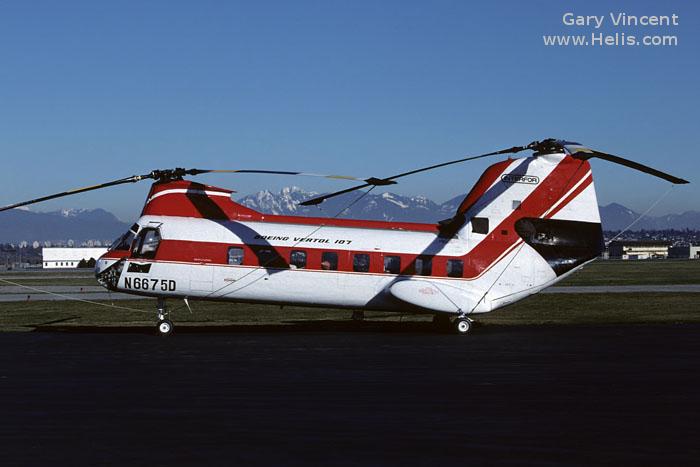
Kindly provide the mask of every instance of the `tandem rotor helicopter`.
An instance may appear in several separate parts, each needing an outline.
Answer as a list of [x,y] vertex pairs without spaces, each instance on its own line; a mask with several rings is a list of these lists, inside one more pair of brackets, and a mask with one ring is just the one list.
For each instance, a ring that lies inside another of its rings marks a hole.
[[[157,298],[157,331],[166,336],[174,330],[165,299],[188,299],[335,307],[357,310],[418,311],[434,314],[436,324],[451,325],[458,334],[466,334],[472,327],[471,315],[488,312],[516,302],[558,282],[598,256],[605,246],[589,159],[596,158],[635,169],[679,185],[689,182],[630,160],[562,140],[548,139],[528,144],[438,164],[387,177],[360,179],[355,177],[261,170],[235,170],[177,169],[159,170],[1,207],[2,211],[57,198],[148,179],[154,180],[139,219],[97,261],[95,271],[98,282],[109,290]],[[234,173],[304,175],[362,182],[356,186],[304,201],[301,205],[316,205],[329,198],[365,188],[395,184],[399,178],[463,162],[493,156],[518,153],[527,150],[534,151],[529,157],[509,158],[488,166],[451,218],[435,224],[266,215],[232,201],[232,191],[190,181],[183,177],[211,173]]]

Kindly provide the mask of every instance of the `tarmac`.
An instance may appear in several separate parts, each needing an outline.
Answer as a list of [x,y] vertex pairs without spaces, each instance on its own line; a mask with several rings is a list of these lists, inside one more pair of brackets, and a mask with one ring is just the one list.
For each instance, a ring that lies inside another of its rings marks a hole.
[[215,465],[597,465],[697,465],[700,410],[700,325],[631,326],[479,327],[469,336],[441,335],[411,331],[410,327],[384,333],[348,324],[340,332],[325,322],[297,327],[235,327],[213,333],[182,327],[167,340],[154,335],[152,329],[94,329],[86,333],[46,332],[0,334],[0,449],[3,465],[155,465],[178,464]]

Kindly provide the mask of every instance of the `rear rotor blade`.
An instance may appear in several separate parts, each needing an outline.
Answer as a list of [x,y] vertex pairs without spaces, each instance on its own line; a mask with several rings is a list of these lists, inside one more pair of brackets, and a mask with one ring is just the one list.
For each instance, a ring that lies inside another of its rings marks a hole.
[[378,186],[395,184],[395,179],[451,165],[496,155],[516,153],[530,148],[531,144],[527,146],[517,146],[506,149],[475,156],[471,156],[426,167],[417,169],[388,177],[384,178],[376,178],[374,177],[364,180],[366,183],[354,187],[313,198],[300,203],[301,206],[317,205],[330,198],[371,186]]
[[592,158],[596,158],[631,168],[654,176],[668,181],[674,184],[685,184],[689,183],[688,181],[639,163],[631,160],[614,155],[601,152],[583,147],[577,147],[578,151],[570,155],[573,157],[580,160],[587,160]]

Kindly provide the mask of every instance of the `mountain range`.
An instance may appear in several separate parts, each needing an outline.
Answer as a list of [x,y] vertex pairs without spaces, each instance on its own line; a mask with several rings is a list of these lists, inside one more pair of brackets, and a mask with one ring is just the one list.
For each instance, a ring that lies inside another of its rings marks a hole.
[[[441,204],[436,203],[422,196],[410,197],[389,193],[375,195],[371,193],[360,198],[357,192],[339,196],[328,200],[319,206],[297,206],[299,202],[319,194],[314,192],[309,192],[297,187],[289,187],[275,193],[265,190],[240,198],[239,203],[262,212],[274,214],[331,217],[337,214],[346,206],[352,205],[337,217],[395,221],[436,222],[453,216],[466,194],[461,194]],[[682,230],[686,229],[700,230],[700,211],[688,211],[680,214],[670,214],[656,217],[647,215],[633,225],[632,230],[660,230],[671,229]],[[614,231],[624,229],[639,218],[640,214],[617,203],[612,203],[605,206],[599,206],[601,218],[604,230]]]
[[[238,202],[253,209],[269,214],[351,218],[392,221],[408,221],[430,223],[452,217],[465,195],[459,195],[443,203],[439,204],[423,196],[404,196],[392,193],[372,194],[351,193],[330,199],[318,206],[300,207],[297,203],[319,194],[296,187],[289,187],[275,193],[265,190],[240,198]],[[0,215],[0,243],[12,243],[40,241],[64,242],[71,238],[77,244],[89,240],[112,240],[127,230],[130,224],[121,221],[112,214],[102,209],[86,210],[66,210],[44,213],[15,208]],[[631,230],[646,230],[683,229],[700,230],[700,211],[688,211],[680,214],[670,214],[656,217],[646,216],[635,224]],[[604,230],[622,230],[639,217],[638,213],[619,204],[614,203],[599,207]]]
[[64,242],[71,239],[78,245],[85,241],[91,240],[110,241],[127,230],[130,224],[122,222],[111,213],[102,209],[67,209],[59,211],[42,213],[30,211],[25,209],[13,209],[0,213],[0,243],[14,243],[39,241]]

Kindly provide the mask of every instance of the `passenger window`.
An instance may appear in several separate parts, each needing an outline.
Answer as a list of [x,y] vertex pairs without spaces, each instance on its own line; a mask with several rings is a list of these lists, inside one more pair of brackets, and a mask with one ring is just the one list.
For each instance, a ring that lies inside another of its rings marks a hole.
[[358,272],[368,272],[370,269],[370,258],[368,254],[355,254],[353,258],[353,271]]
[[512,203],[512,209],[515,210],[519,210],[521,207],[521,201],[519,200],[513,200]]
[[401,261],[399,256],[384,256],[384,272],[392,274],[399,274],[401,270]]
[[276,250],[266,248],[262,249],[259,249],[256,253],[257,258],[258,256],[259,265],[266,268],[286,268],[287,266],[283,259],[279,255]]
[[472,228],[472,232],[480,234],[488,234],[489,230],[489,219],[481,217],[475,217],[471,219]]
[[228,250],[228,265],[242,265],[244,258],[244,252],[243,248],[237,247],[230,247]]
[[415,275],[430,276],[432,273],[432,259],[425,257],[418,257],[415,261]]
[[155,257],[161,238],[161,237],[157,229],[147,228],[140,232],[134,244],[134,248],[131,255],[135,258],[140,258],[151,259]]
[[321,270],[338,270],[338,257],[337,253],[331,252],[323,252],[321,259]]
[[463,277],[463,261],[461,260],[451,259],[447,261],[447,277]]
[[290,265],[298,269],[302,269],[306,268],[307,260],[307,253],[302,250],[292,250],[290,256]]

